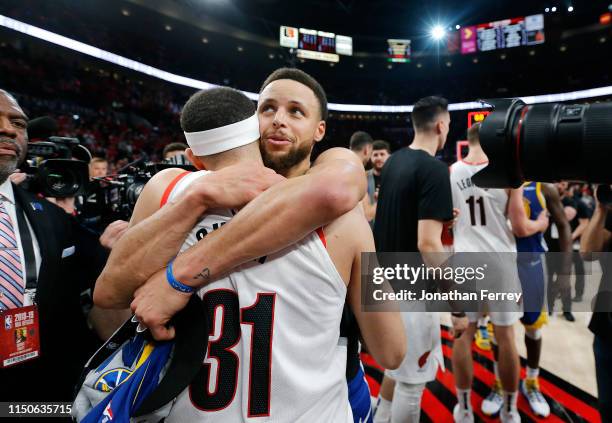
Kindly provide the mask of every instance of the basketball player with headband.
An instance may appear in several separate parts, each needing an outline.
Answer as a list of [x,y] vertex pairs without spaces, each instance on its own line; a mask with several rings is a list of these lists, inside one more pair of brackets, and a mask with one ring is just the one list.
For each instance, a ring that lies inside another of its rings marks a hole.
[[[159,184],[148,184],[140,199],[123,248],[124,254],[131,251],[130,268],[135,279],[152,270],[146,266],[162,268],[137,292],[133,307],[141,320],[160,338],[172,336],[172,329],[163,325],[189,296],[181,291],[213,281],[199,292],[213,313],[222,301],[225,312],[222,317],[211,313],[210,319],[227,328],[228,319],[257,328],[257,324],[249,321],[247,311],[261,306],[263,299],[273,304],[275,318],[269,322],[274,334],[269,340],[271,363],[266,374],[248,363],[264,363],[252,354],[268,350],[262,347],[248,352],[250,332],[238,323],[237,329],[242,347],[238,348],[239,371],[270,375],[267,406],[251,401],[250,373],[237,379],[243,394],[228,402],[217,393],[234,391],[231,378],[222,378],[221,392],[210,385],[215,379],[204,364],[199,381],[183,399],[192,419],[199,419],[203,414],[230,417],[241,413],[245,417],[268,413],[286,421],[296,421],[315,412],[334,416],[330,421],[339,421],[337,397],[345,400],[344,365],[338,365],[338,357],[346,357],[339,342],[339,319],[345,294],[352,305],[364,337],[374,356],[391,367],[396,367],[403,356],[405,342],[399,316],[393,313],[361,313],[359,305],[360,253],[373,249],[372,235],[357,204],[362,195],[363,168],[348,150],[334,149],[323,153],[311,169],[309,157],[313,144],[324,137],[324,122],[313,91],[300,82],[282,77],[265,85],[257,114],[262,125],[264,159],[290,178],[267,190],[232,218],[231,208],[239,207],[250,200],[254,191],[266,189],[263,185],[253,187],[245,194],[239,192],[242,185],[252,183],[244,173],[263,172],[258,147],[259,130],[254,127],[242,134],[249,143],[238,146],[236,130],[247,130],[250,118],[243,114],[241,125],[221,128],[220,120],[232,115],[219,107],[220,100],[198,101],[196,95],[186,106],[181,120],[192,149],[187,154],[196,166],[214,171],[187,174],[177,181],[179,171],[171,169],[153,179]],[[123,284],[114,288],[105,277],[114,275],[113,266],[121,267],[122,253],[111,259],[96,291],[96,299],[106,306],[124,306],[132,297]],[[192,277],[179,276],[176,265],[181,257],[190,257],[180,266],[187,266],[204,257],[214,259]],[[165,269],[163,260],[170,260],[182,244],[188,234],[183,250],[204,236],[202,241],[181,255]],[[150,219],[143,219],[156,211],[163,196],[171,201]],[[245,261],[241,269],[224,278],[217,279],[228,270]],[[209,359],[216,360],[217,344],[210,342]],[[219,334],[215,325],[210,335],[232,338],[237,333]],[[334,387],[338,394],[331,395],[320,386]],[[204,128],[198,118],[213,120],[203,125],[217,129]],[[275,182],[275,175],[263,173],[270,183]],[[319,392],[316,401],[304,392]],[[228,298],[218,298],[218,291],[228,292]],[[219,184],[221,174],[231,184]],[[233,97],[233,111],[240,101]],[[169,193],[166,187],[176,181]],[[268,255],[255,262],[248,260]],[[332,373],[322,375],[326,368]]]

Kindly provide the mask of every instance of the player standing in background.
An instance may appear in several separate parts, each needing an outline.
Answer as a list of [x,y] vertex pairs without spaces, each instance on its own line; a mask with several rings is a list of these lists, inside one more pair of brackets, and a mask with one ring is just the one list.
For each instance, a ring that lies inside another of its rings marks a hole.
[[[525,328],[525,342],[527,353],[527,372],[526,379],[520,383],[520,390],[525,396],[533,412],[540,417],[547,417],[550,413],[550,407],[540,390],[538,378],[539,372],[539,364],[542,346],[542,328],[548,321],[545,305],[545,297],[546,287],[543,263],[543,256],[547,249],[542,233],[537,233],[530,236],[516,238],[518,255],[517,263],[523,294],[523,301],[524,313],[520,320]],[[531,220],[536,220],[544,210],[549,212],[553,222],[559,230],[559,239],[561,250],[567,252],[571,251],[571,232],[557,190],[553,185],[536,182],[526,182],[523,186],[523,202],[526,214]],[[503,400],[500,381],[496,378],[493,389],[482,403],[481,408],[486,415],[495,415],[500,411]],[[570,262],[566,262],[562,275],[568,276]],[[557,284],[563,284],[563,280],[558,280]]]
[[351,136],[349,143],[350,150],[354,152],[359,158],[363,162],[364,167],[368,167],[371,158],[372,152],[373,140],[372,136],[368,133],[364,131],[355,131]]
[[[321,140],[324,134],[324,118],[326,114],[326,101],[321,87],[309,76],[295,69],[281,69],[270,76],[264,85],[258,110],[262,141],[261,150],[264,162],[290,178],[285,188],[278,186],[261,198],[257,198],[234,217],[231,222],[212,232],[207,230],[207,235],[193,248],[178,256],[173,271],[185,266],[184,275],[174,274],[179,281],[191,280],[199,285],[202,270],[196,274],[194,267],[207,269],[206,276],[214,280],[217,274],[225,274],[225,266],[232,267],[249,258],[256,258],[278,249],[284,242],[301,238],[324,223],[313,224],[310,220],[329,219],[332,204],[317,205],[318,199],[330,201],[325,192],[330,186],[328,176],[340,177],[344,174],[333,170],[346,160],[333,149],[322,154],[314,166],[310,169],[310,152],[315,142]],[[146,242],[149,248],[146,260],[137,253],[133,260],[129,261],[136,277],[130,277],[121,283],[107,275],[107,294],[102,293],[101,297],[118,301],[131,295],[126,286],[137,287],[144,272],[151,272],[150,257],[155,257],[156,262],[170,259],[169,253],[176,247],[166,238],[152,242],[151,235],[172,223],[181,213],[175,214],[180,206],[180,201],[161,210],[144,223],[134,226],[124,245],[124,253],[134,255],[135,250],[129,247],[129,242]],[[359,308],[352,304],[365,340],[370,343],[372,354],[393,367],[400,363],[392,363],[403,355],[401,351],[381,340],[380,336],[395,327],[389,313],[369,313],[365,322]],[[155,294],[165,287],[163,272],[157,272],[149,282],[140,288],[134,305],[138,311],[143,299],[158,298]],[[167,308],[173,306],[164,296],[161,300],[153,305],[164,310],[160,313],[152,310],[143,321],[165,334],[165,319],[174,312]],[[336,242],[344,242],[343,255],[350,254],[350,240],[333,230],[329,233],[340,235],[328,240],[328,250],[334,254]],[[300,413],[294,405],[305,402],[306,397],[298,400],[275,400],[272,407],[294,407],[288,413]],[[341,228],[351,227],[351,236],[358,236],[360,223],[366,223],[362,216],[351,213],[347,218],[361,219]],[[112,269],[107,272],[126,278],[120,261],[111,263]],[[274,388],[272,392],[278,395],[299,395],[300,390]],[[275,365],[277,377],[281,377],[294,356],[289,355],[287,363]],[[197,218],[202,213],[187,209],[182,212]],[[313,413],[326,405],[322,403],[307,408]],[[282,332],[275,331],[274,342],[282,342]],[[287,415],[277,411],[283,421],[296,421]],[[293,383],[307,383],[312,375],[307,376]],[[356,161],[353,154],[345,150],[351,164]],[[374,324],[378,317],[386,322],[381,327]],[[401,331],[401,322],[396,314],[397,331]],[[201,259],[214,259],[212,263],[200,263]],[[189,225],[182,225],[180,229],[190,231]],[[393,340],[396,344],[401,342],[395,333]],[[278,276],[287,276],[292,272],[281,272]],[[400,353],[389,361],[386,356]],[[282,294],[277,301],[291,297]],[[346,384],[342,370],[343,387],[346,392]],[[356,179],[365,178],[362,170]],[[350,295],[358,304],[359,296]],[[153,207],[158,208],[159,202],[153,201]],[[339,330],[330,325],[328,331]],[[206,187],[205,178],[199,187]],[[281,189],[281,193],[273,194],[275,189]],[[304,282],[303,288],[308,289],[310,285]],[[143,307],[147,312],[156,308]],[[174,241],[185,237],[177,235]],[[274,386],[284,386],[281,381]],[[276,219],[269,219],[273,213]],[[305,230],[304,225],[313,229]],[[212,251],[204,251],[210,246]],[[296,305],[294,313],[300,308]],[[265,267],[267,261],[259,267]],[[193,270],[195,276],[189,276]]]
[[363,200],[365,201],[369,200],[370,207],[363,207],[366,213],[366,217],[373,227],[376,211],[376,207],[380,185],[382,168],[391,154],[390,144],[382,140],[376,140],[373,144],[373,149],[371,158],[372,168],[366,172],[367,180],[367,199]]
[[[542,212],[536,221],[528,220],[524,212],[522,202],[522,189],[512,190],[478,188],[472,181],[472,176],[488,165],[488,160],[480,145],[479,136],[480,123],[468,129],[469,153],[464,159],[453,164],[450,169],[451,186],[454,207],[459,209],[459,215],[454,227],[454,251],[459,253],[466,252],[493,253],[516,253],[516,242],[514,236],[528,236],[545,230],[548,225],[546,213]],[[495,375],[501,382],[504,394],[503,399],[504,406],[500,415],[502,422],[520,422],[520,417],[517,408],[517,400],[519,376],[519,359],[516,347],[513,324],[519,320],[520,315],[518,311],[494,310],[495,305],[489,302],[489,312],[498,346],[499,365],[495,363]],[[467,313],[470,325],[453,344],[452,361],[458,401],[453,412],[455,422],[472,423],[474,418],[471,402],[471,389],[473,377],[473,367],[471,345],[477,328],[476,323],[482,312],[471,311]],[[507,269],[507,275],[493,275],[518,286],[518,272],[514,262],[515,254],[508,254],[512,261]],[[512,228],[508,224],[509,218]]]
[[[374,230],[377,252],[414,252],[414,265],[422,265],[423,259],[415,253],[420,253],[425,259],[445,252],[441,239],[444,223],[453,220],[452,199],[448,169],[447,165],[434,157],[437,151],[443,148],[448,136],[450,121],[447,99],[432,96],[420,99],[415,105],[411,116],[416,136],[410,145],[395,152],[387,161],[383,169]],[[406,355],[398,370],[387,371],[381,390],[381,398],[375,416],[375,422],[385,422],[402,423],[419,421],[422,394],[426,383],[434,380],[439,365],[443,365],[439,313],[425,311],[424,307],[415,312],[401,312],[408,342]],[[452,324],[463,329],[467,326],[467,318],[454,319]],[[392,401],[389,397],[390,379],[397,381],[393,390]],[[427,262],[428,266],[440,264]]]

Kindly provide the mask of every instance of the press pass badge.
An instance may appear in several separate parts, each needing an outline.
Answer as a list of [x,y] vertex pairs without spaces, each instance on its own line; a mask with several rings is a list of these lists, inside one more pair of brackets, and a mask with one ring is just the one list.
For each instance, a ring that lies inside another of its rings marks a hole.
[[39,324],[37,307],[31,304],[30,306],[5,310],[0,312],[0,321],[3,325],[0,329],[0,368],[9,367],[27,361],[38,358],[40,354]]

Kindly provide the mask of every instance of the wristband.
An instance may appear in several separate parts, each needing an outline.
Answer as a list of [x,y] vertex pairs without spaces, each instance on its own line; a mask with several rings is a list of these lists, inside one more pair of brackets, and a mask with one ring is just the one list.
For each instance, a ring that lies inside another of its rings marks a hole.
[[453,317],[460,318],[466,317],[466,313],[464,312],[452,312],[451,314]]
[[169,284],[172,288],[183,293],[187,293],[189,294],[193,293],[196,289],[190,286],[184,284],[174,278],[173,273],[173,264],[175,259],[172,259],[168,264],[166,271],[166,277]]

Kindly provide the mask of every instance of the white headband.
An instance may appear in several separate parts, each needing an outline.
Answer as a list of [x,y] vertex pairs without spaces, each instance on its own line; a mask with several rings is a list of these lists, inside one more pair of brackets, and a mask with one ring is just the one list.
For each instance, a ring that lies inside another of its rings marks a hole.
[[244,120],[221,127],[198,132],[184,132],[187,142],[195,156],[205,156],[227,151],[250,143],[255,141],[260,137],[259,128],[259,122],[256,114]]

